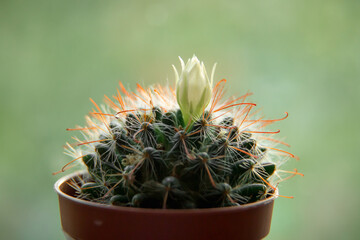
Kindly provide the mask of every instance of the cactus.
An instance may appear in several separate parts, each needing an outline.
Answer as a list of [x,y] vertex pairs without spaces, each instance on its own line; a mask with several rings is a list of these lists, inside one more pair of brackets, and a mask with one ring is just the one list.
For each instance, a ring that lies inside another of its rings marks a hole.
[[[274,147],[274,144],[288,144],[271,137],[280,131],[268,131],[263,128],[274,122],[285,119],[288,115],[280,119],[269,120],[254,117],[257,113],[252,111],[256,105],[245,100],[252,94],[248,93],[240,97],[223,100],[225,80],[221,80],[212,88],[213,73],[209,81],[204,66],[194,57],[186,65],[182,61],[182,72],[179,77],[175,67],[177,90],[159,85],[146,89],[138,85],[136,93],[128,92],[122,84],[113,99],[105,96],[106,105],[100,107],[90,98],[96,108],[86,117],[87,126],[67,130],[71,131],[80,130],[84,139],[73,138],[79,141],[75,144],[67,144],[66,153],[76,158],[63,167],[62,172],[80,163],[86,166],[88,174],[80,179],[74,179],[71,185],[76,191],[76,197],[100,203],[131,207],[184,209],[191,208],[208,208],[234,206],[255,202],[277,194],[277,183],[296,175],[303,175],[295,171],[282,171],[278,167],[288,159],[297,157],[290,153]],[[207,99],[193,95],[201,95],[202,89],[206,89]],[[202,85],[197,82],[199,77],[203,77]],[[196,105],[196,111],[191,107]]]

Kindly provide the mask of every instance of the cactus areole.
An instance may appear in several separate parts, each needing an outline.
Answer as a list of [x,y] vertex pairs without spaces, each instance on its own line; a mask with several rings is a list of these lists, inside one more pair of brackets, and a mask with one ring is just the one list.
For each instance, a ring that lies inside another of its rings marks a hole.
[[267,119],[256,110],[256,104],[247,100],[252,93],[247,93],[239,97],[224,98],[226,79],[221,80],[213,84],[215,65],[209,78],[204,64],[195,55],[185,63],[180,57],[181,72],[174,67],[176,87],[156,85],[145,89],[138,84],[135,92],[127,91],[120,81],[120,87],[112,97],[105,96],[105,105],[99,105],[90,99],[94,106],[86,120],[86,125],[66,130],[81,132],[81,137],[73,137],[76,143],[67,143],[65,150],[73,159],[61,169],[58,173],[81,164],[87,173],[71,178],[67,183],[73,190],[73,197],[95,203],[134,208],[169,209],[188,209],[215,208],[246,205],[277,196],[277,184],[296,175],[302,175],[295,170],[286,171],[279,168],[288,158],[298,158],[282,148],[290,146],[275,137],[279,130],[267,128],[273,123],[287,118],[288,114],[278,119]]

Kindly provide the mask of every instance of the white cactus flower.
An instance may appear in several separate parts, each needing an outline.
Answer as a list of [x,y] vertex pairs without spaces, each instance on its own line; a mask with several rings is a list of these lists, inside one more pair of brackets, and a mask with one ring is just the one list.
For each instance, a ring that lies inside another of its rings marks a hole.
[[183,60],[179,57],[181,64],[182,70],[180,76],[174,65],[173,65],[176,81],[176,93],[177,101],[179,105],[182,112],[185,123],[186,124],[199,118],[209,103],[211,99],[212,95],[212,90],[213,78],[216,66],[214,63],[210,80],[208,76],[203,62],[200,62],[198,58],[194,55],[191,59],[188,59],[186,65]]

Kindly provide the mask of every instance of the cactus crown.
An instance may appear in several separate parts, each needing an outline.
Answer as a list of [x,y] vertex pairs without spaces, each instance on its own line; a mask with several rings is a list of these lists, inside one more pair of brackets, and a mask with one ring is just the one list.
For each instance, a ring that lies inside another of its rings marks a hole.
[[254,117],[257,113],[252,111],[256,104],[245,101],[251,93],[235,98],[223,100],[225,80],[221,80],[214,87],[209,105],[204,107],[202,114],[186,122],[176,100],[175,90],[170,87],[163,87],[159,85],[146,89],[138,85],[135,93],[127,91],[120,82],[120,89],[112,99],[105,95],[106,105],[100,107],[90,98],[96,108],[86,117],[87,126],[66,130],[73,131],[78,130],[82,132],[83,140],[76,138],[77,144],[67,144],[66,153],[76,158],[63,167],[61,172],[80,163],[86,166],[89,174],[81,178],[73,179],[71,186],[75,189],[77,198],[108,204],[149,208],[206,208],[232,206],[254,202],[276,194],[277,183],[292,176],[300,175],[296,170],[292,172],[279,170],[278,167],[290,157],[297,158],[288,152],[274,148],[274,144],[286,144],[271,137],[280,131],[266,131],[264,128],[272,123],[286,118],[288,114],[281,119],[269,120]]

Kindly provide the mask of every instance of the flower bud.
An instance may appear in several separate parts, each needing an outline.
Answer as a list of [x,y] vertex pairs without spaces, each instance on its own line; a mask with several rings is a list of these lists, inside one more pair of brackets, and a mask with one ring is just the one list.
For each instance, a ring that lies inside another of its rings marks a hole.
[[191,59],[189,59],[185,65],[184,61],[179,57],[181,63],[182,71],[180,75],[178,73],[174,65],[173,66],[175,74],[176,82],[176,97],[184,118],[185,124],[189,124],[189,121],[193,122],[201,116],[204,110],[210,102],[212,95],[212,87],[213,77],[215,69],[216,63],[214,66],[212,72],[211,79],[209,80],[204,64],[198,60],[198,58],[194,55]]

